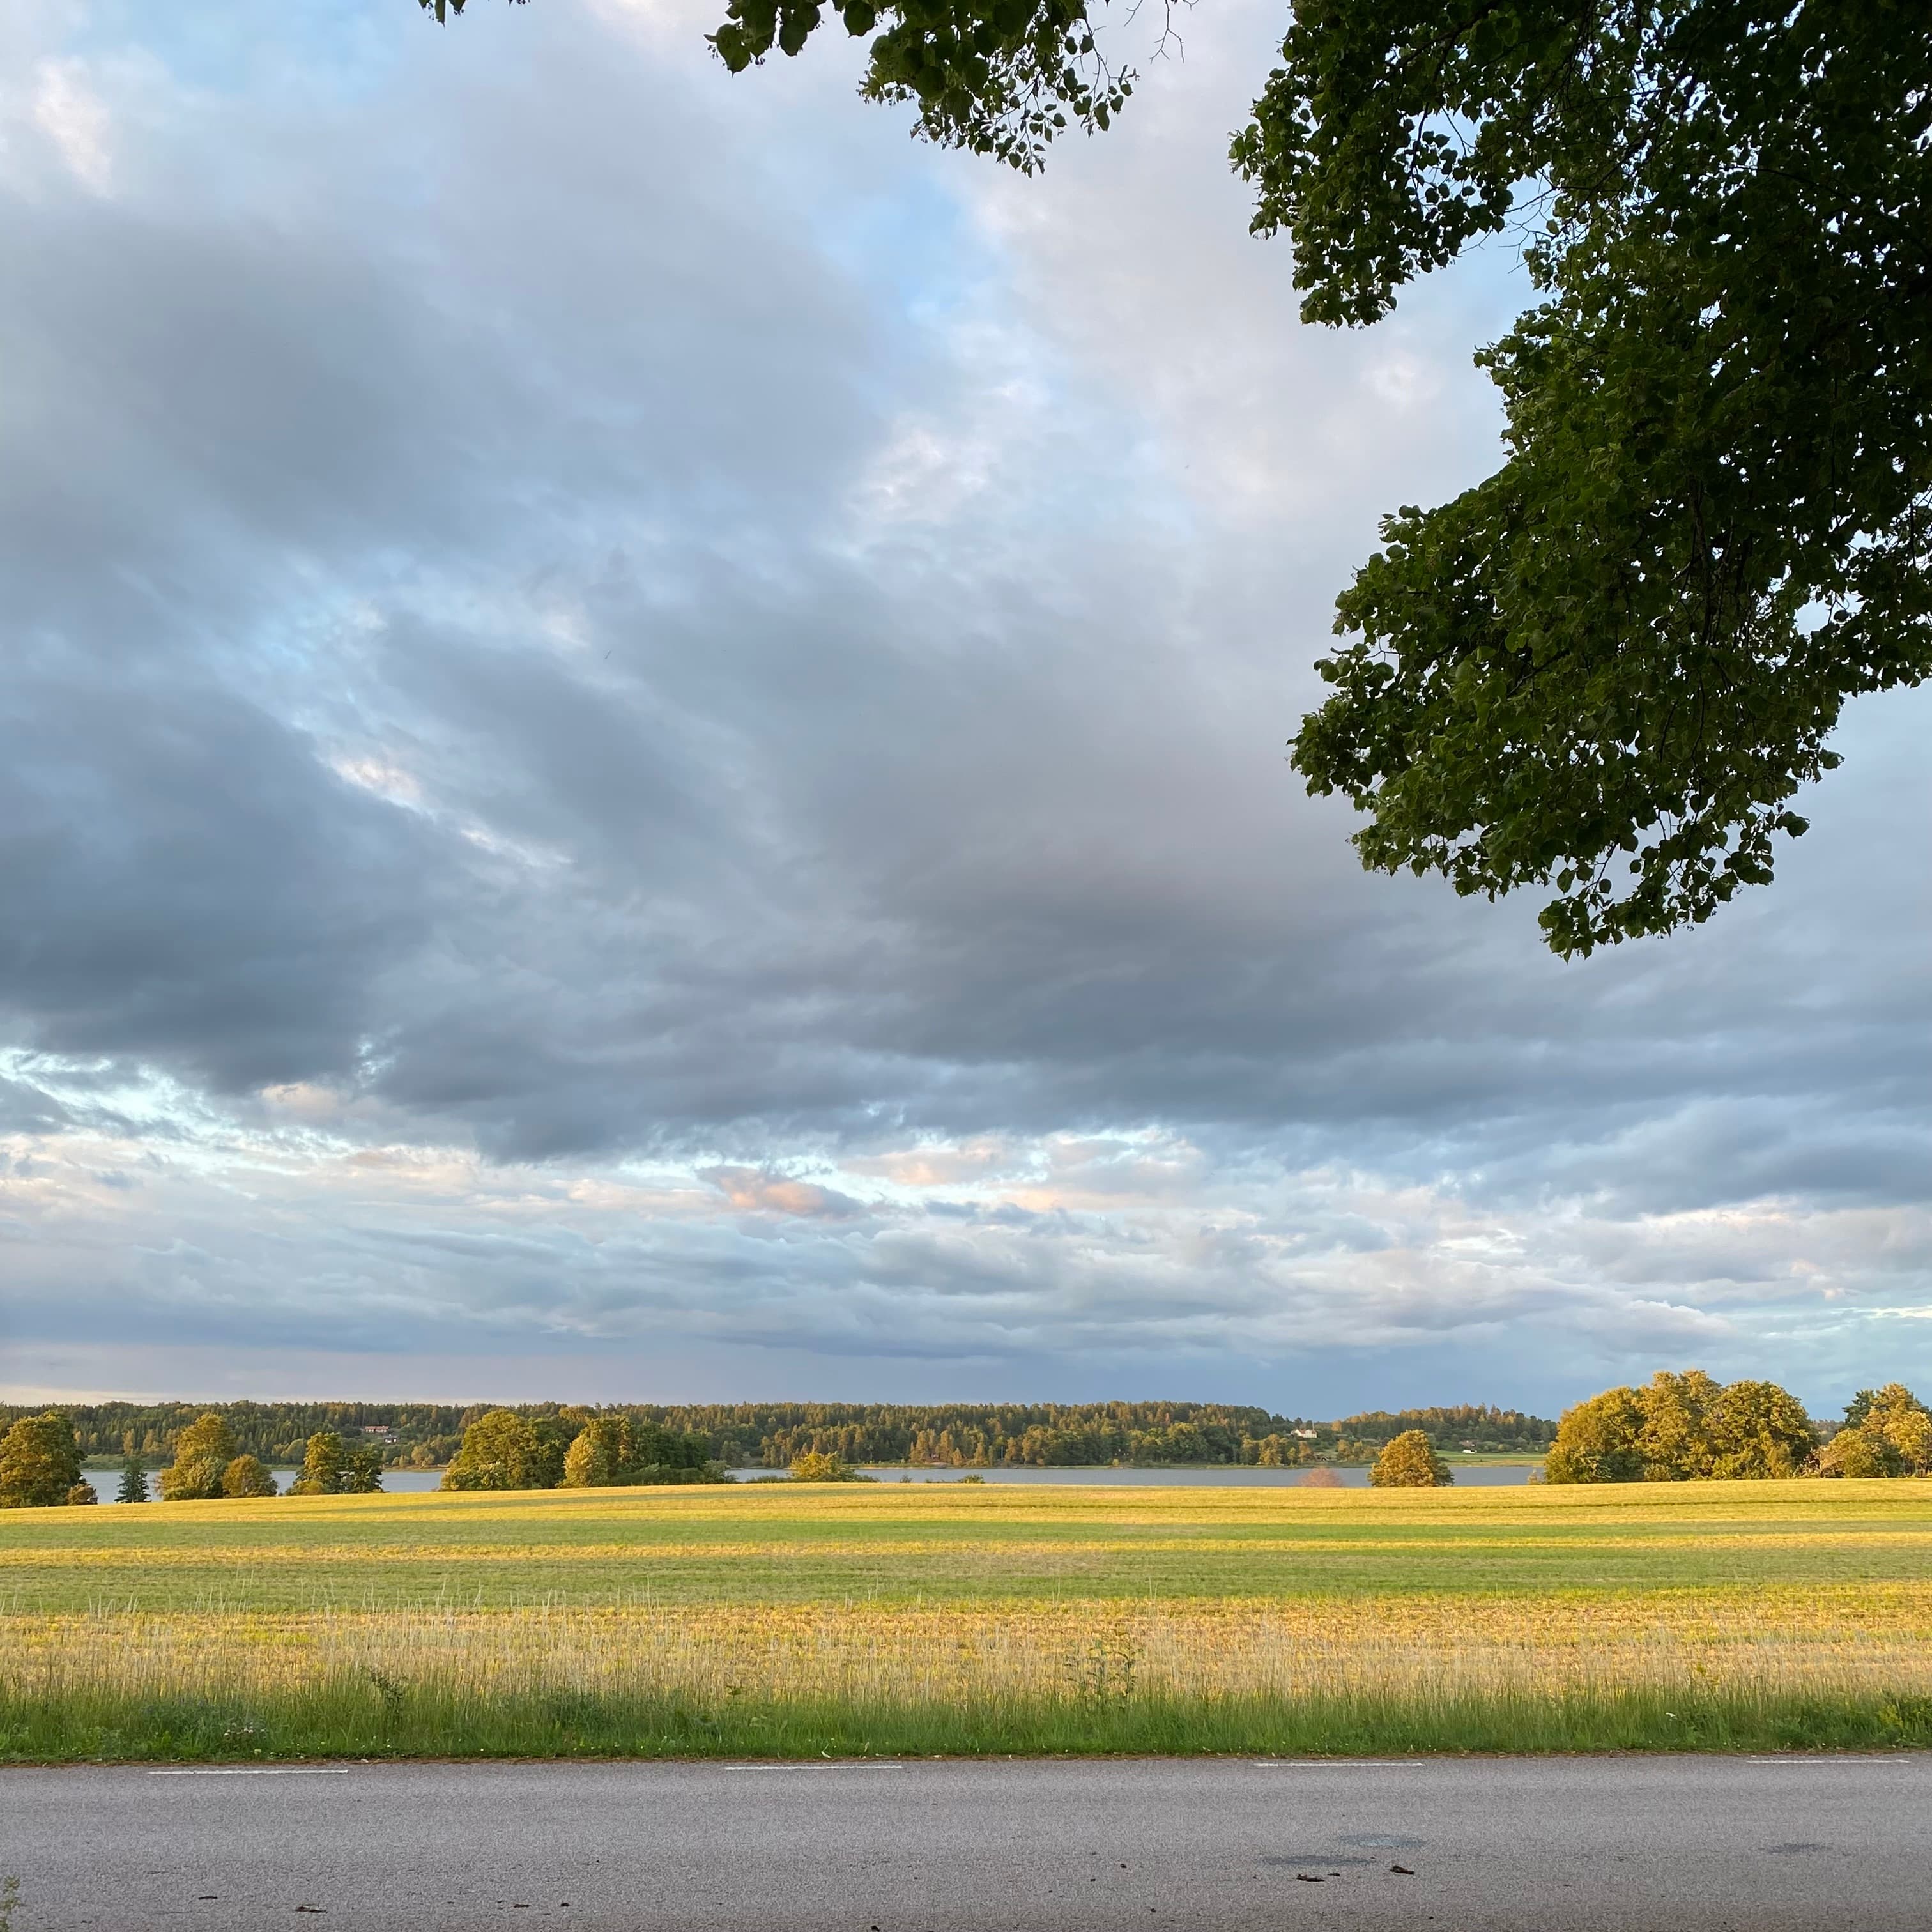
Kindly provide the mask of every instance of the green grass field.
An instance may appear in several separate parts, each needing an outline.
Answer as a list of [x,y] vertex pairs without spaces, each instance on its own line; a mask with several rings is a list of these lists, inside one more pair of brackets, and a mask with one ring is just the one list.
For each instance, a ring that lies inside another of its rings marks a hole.
[[1807,1483],[1385,1491],[891,1484],[382,1496],[18,1512],[0,1516],[0,1753],[34,1757],[566,1752],[626,1753],[1090,1750],[1354,1750],[1873,1745],[1932,1742],[1932,1483]]

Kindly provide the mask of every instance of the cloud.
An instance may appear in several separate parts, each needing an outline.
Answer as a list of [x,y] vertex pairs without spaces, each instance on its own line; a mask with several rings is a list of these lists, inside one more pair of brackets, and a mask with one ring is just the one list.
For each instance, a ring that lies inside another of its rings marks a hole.
[[105,104],[88,83],[84,64],[79,61],[44,58],[36,64],[32,111],[32,124],[48,139],[75,178],[92,194],[102,196],[111,192],[113,174],[110,118]]
[[1502,261],[1466,263],[1366,338],[1300,329],[1286,247],[1256,242],[1220,157],[1280,24],[1260,7],[1198,23],[1106,140],[1071,146],[1034,182],[905,142],[902,118],[853,102],[851,50],[728,77],[682,8],[570,6],[476,12],[442,34],[372,4],[311,44],[300,17],[214,22],[222,61],[144,16],[125,46],[29,22],[16,70],[62,77],[61,165],[0,186],[8,685],[0,695],[0,1008],[14,1048],[0,1093],[2,1336],[34,1386],[98,1386],[88,1335],[291,1385],[322,1376],[514,1378],[519,1352],[604,1392],[1238,1392],[1306,1410],[1411,1394],[1552,1402],[1685,1352],[1831,1385],[1928,1345],[1900,1315],[1928,1304],[1924,882],[1898,865],[1896,828],[1924,816],[1922,697],[1864,704],[1780,882],[1698,932],[1565,967],[1539,948],[1531,905],[1461,903],[1435,882],[1363,876],[1340,809],[1303,797],[1284,760],[1340,586],[1389,506],[1448,494],[1494,460],[1494,400],[1466,356],[1521,297]]

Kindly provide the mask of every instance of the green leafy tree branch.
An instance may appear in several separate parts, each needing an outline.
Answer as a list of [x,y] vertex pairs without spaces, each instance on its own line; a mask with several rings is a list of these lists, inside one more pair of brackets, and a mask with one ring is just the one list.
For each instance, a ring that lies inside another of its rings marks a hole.
[[[1770,880],[1776,841],[1807,829],[1792,800],[1839,761],[1827,743],[1850,698],[1923,680],[1932,669],[1932,10],[1892,0],[1295,0],[1280,56],[1231,153],[1256,191],[1255,231],[1292,241],[1304,320],[1332,326],[1374,323],[1406,284],[1485,237],[1513,233],[1540,299],[1479,361],[1502,390],[1508,424],[1502,468],[1447,505],[1399,508],[1336,608],[1340,646],[1318,664],[1330,693],[1294,739],[1293,762],[1314,793],[1342,794],[1368,817],[1354,842],[1370,868],[1440,873],[1465,895],[1554,888],[1540,916],[1546,943],[1563,956],[1706,920],[1742,886]],[[871,38],[864,95],[916,106],[919,134],[1033,171],[1065,129],[1105,130],[1132,91],[1098,56],[1087,0],[844,0],[831,10],[849,34]],[[803,46],[826,20],[823,0],[730,0],[712,45],[733,71]],[[462,0],[422,0],[441,20]]]

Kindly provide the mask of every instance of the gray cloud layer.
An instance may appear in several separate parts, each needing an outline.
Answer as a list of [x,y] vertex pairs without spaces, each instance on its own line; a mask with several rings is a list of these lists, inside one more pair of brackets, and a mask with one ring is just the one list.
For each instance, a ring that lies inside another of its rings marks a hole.
[[1777,1369],[1812,1394],[1927,1353],[1926,887],[1900,848],[1926,809],[1919,697],[1864,708],[1781,883],[1708,930],[1564,968],[1536,946],[1532,905],[1488,908],[1354,870],[1343,814],[1302,799],[1282,760],[1337,586],[1387,506],[1441,496],[1487,465],[1492,417],[1466,352],[1514,297],[1500,264],[1475,262],[1365,339],[1298,330],[1282,252],[1253,244],[1215,156],[1274,26],[1258,8],[1200,31],[1116,134],[1028,184],[908,146],[830,62],[730,80],[701,58],[699,15],[557,4],[430,34],[382,8],[340,34],[296,14],[265,40],[221,9],[130,48],[82,16],[13,25],[0,300],[9,676],[0,695],[0,1004],[10,1018],[4,1300],[22,1384],[340,1379],[341,1346],[394,1388],[399,1354],[440,1389],[543,1351],[602,1393],[759,1388],[1091,1393],[1170,1383],[1317,1408],[1316,1390],[1554,1401],[1654,1357]]

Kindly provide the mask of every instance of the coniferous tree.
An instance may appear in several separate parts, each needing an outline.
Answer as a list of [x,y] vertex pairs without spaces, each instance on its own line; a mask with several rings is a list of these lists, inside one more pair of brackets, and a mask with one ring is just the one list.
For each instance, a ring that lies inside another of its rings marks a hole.
[[151,1499],[146,1464],[138,1453],[130,1453],[124,1462],[116,1501],[121,1503],[145,1503]]

